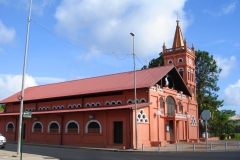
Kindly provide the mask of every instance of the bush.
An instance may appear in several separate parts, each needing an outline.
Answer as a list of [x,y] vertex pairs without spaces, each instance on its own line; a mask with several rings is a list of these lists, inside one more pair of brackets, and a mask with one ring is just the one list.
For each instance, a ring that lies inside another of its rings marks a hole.
[[240,133],[231,133],[230,135],[232,139],[240,139]]
[[235,137],[235,133],[228,134],[232,137],[230,138],[234,139]]
[[220,140],[224,140],[228,138],[228,134],[221,134],[220,136]]

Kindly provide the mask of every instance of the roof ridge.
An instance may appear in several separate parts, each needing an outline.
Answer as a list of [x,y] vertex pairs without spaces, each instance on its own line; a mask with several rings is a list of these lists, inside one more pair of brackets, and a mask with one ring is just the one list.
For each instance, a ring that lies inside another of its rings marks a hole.
[[[114,75],[127,74],[125,73],[135,72],[133,71],[127,71],[123,72],[115,73],[103,75],[93,77],[89,77],[81,79],[77,79],[69,80],[66,81],[53,83],[40,85],[28,87],[24,89],[39,87],[46,86],[54,85],[62,83],[67,83],[81,80],[94,79],[94,78],[105,77]],[[159,66],[155,67],[143,69],[136,70],[136,72],[147,70],[151,70],[155,68],[165,67],[167,66]]]

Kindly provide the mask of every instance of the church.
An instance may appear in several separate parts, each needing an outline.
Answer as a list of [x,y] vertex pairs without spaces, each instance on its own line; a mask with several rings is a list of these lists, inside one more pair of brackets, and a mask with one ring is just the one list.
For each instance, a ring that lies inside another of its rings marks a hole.
[[[199,137],[198,116],[198,105],[196,99],[195,62],[195,52],[194,47],[189,47],[183,37],[178,20],[174,37],[172,48],[167,48],[164,43],[162,50],[165,65],[136,71],[136,88],[134,86],[134,71],[126,72],[57,83],[26,88],[25,90],[23,111],[32,111],[32,118],[24,118],[23,125],[23,143],[47,144],[75,146],[117,148],[121,149],[136,148],[140,148],[142,144],[146,147],[151,146],[165,145],[182,141],[189,142],[198,141]],[[0,104],[6,104],[4,112],[0,113],[0,133],[4,135],[9,142],[17,142],[17,138],[19,125],[20,103],[21,91],[0,101]],[[136,89],[136,100],[134,95]]]

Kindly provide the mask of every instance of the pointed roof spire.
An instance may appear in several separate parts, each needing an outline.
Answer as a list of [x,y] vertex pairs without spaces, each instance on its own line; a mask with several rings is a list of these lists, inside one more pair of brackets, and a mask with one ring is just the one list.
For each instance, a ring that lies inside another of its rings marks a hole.
[[184,43],[182,34],[181,29],[179,24],[178,15],[177,13],[177,22],[176,20],[177,24],[175,34],[172,48],[177,48],[185,45],[184,44]]

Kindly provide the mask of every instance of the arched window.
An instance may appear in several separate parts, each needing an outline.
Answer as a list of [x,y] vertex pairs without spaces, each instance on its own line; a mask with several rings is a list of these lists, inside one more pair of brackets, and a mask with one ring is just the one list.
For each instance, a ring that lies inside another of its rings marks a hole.
[[168,60],[168,64],[172,64],[174,62],[172,60]]
[[88,103],[84,106],[89,107],[90,107],[90,104]]
[[41,122],[35,122],[32,127],[32,132],[35,133],[42,133],[43,131],[43,127]]
[[177,71],[179,71],[179,73],[183,79],[183,74],[184,70],[185,69],[181,68]]
[[183,62],[183,60],[184,59],[180,58],[179,57],[178,62]]
[[170,116],[174,116],[175,110],[175,103],[174,99],[170,96],[168,96],[166,100],[167,102],[167,115]]
[[[139,101],[140,100],[136,99],[136,103],[139,103]],[[135,102],[135,101],[134,100],[134,102]]]
[[141,104],[142,103],[145,103],[147,101],[145,100],[147,99],[144,98],[140,99]]
[[66,126],[65,132],[68,133],[79,133],[79,126],[77,122],[75,121],[69,121]]
[[95,103],[91,103],[91,106],[95,106]]
[[188,67],[187,71],[187,75],[189,81],[190,79],[190,69]]
[[127,104],[132,104],[133,102],[130,98],[127,102]]
[[108,101],[104,103],[106,104],[104,105],[110,105],[110,102]]
[[121,105],[119,104],[122,104],[122,102],[123,101],[119,100],[118,99],[117,104]]
[[50,124],[49,122],[48,128],[48,132],[51,133],[60,133],[60,128],[58,122],[54,121],[53,120]]
[[6,126],[6,132],[15,132],[15,127],[13,123],[11,122],[9,122]]
[[160,102],[160,108],[164,108],[163,100],[162,96],[159,100]]
[[182,112],[183,108],[181,102],[179,100],[178,105],[179,112]]
[[78,103],[77,108],[81,108],[81,104],[79,104]]
[[96,106],[101,106],[100,102],[98,102],[97,101]]
[[29,111],[28,107],[27,109],[26,107],[25,111]]
[[114,101],[112,101],[111,104],[114,105],[117,103]]
[[92,120],[90,121],[86,124],[86,128],[84,129],[86,129],[86,133],[101,133],[102,131],[101,124],[96,120]]
[[72,105],[68,105],[68,108],[72,108]]

